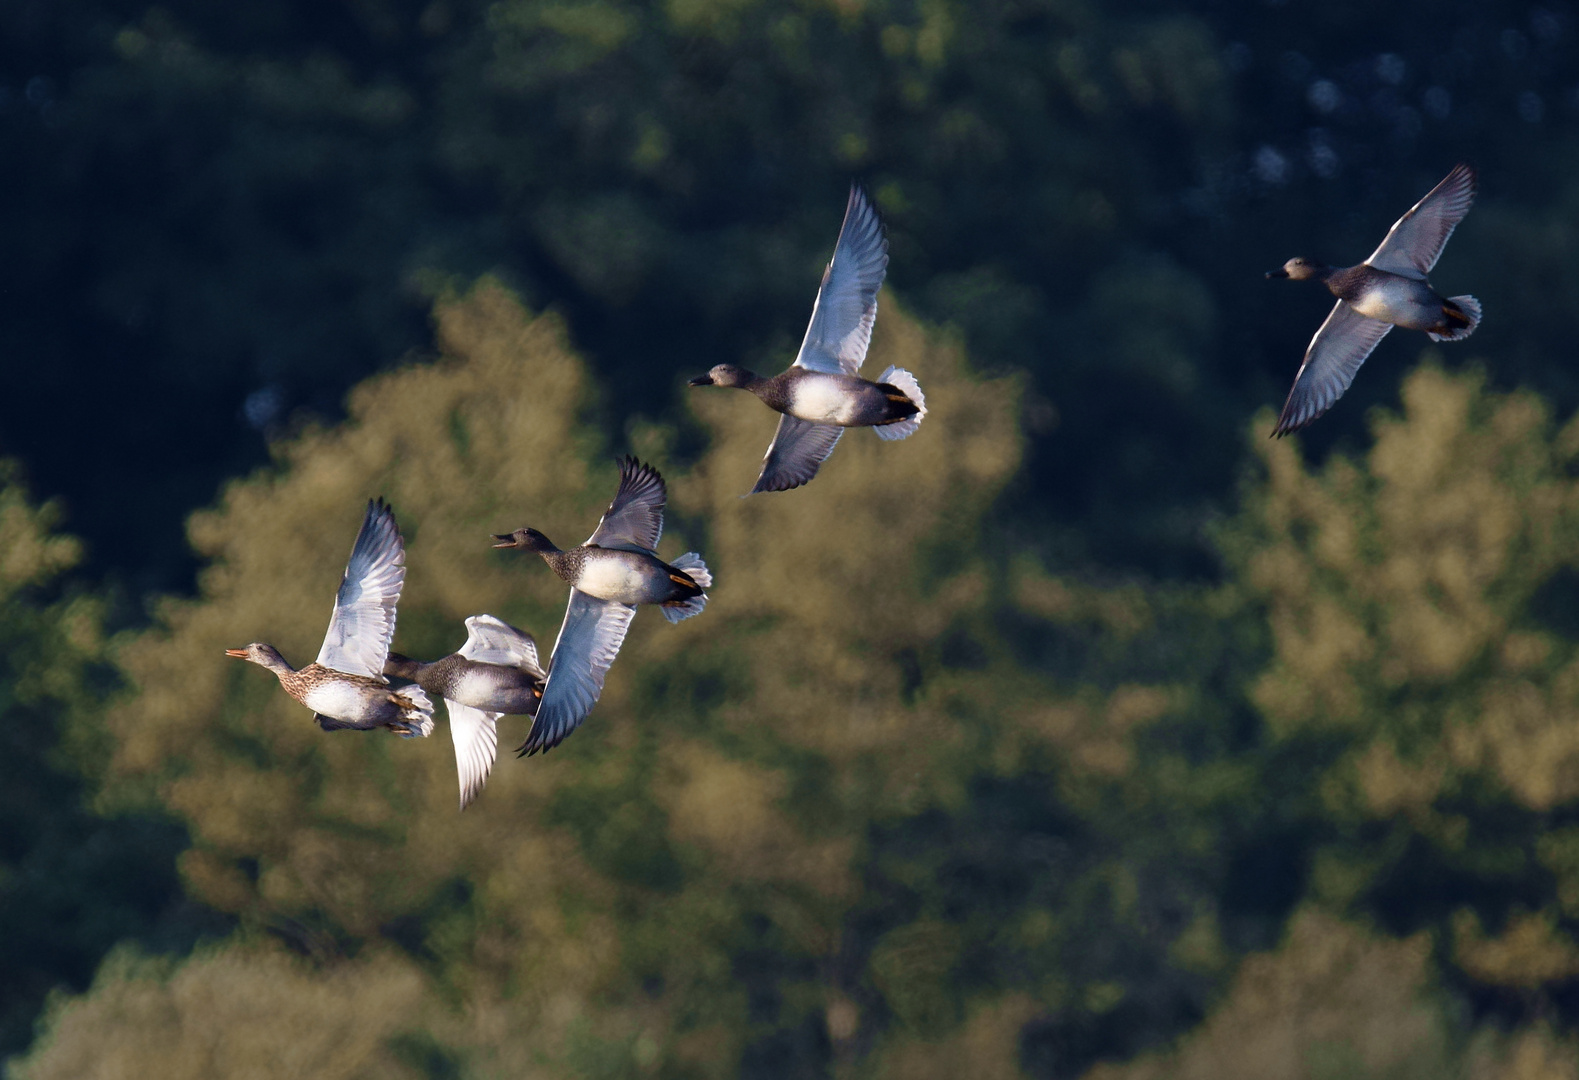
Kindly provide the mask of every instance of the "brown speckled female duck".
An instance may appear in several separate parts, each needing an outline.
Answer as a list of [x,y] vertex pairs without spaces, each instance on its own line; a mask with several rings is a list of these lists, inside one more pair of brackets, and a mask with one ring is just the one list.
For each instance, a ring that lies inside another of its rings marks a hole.
[[251,661],[275,673],[285,691],[313,711],[323,730],[388,728],[406,737],[428,736],[432,728],[431,704],[419,685],[392,689],[382,673],[393,635],[398,601],[405,575],[404,546],[391,509],[381,501],[370,502],[338,592],[328,632],[316,661],[298,670],[291,667],[272,645],[256,642],[240,649],[226,649],[226,655]]

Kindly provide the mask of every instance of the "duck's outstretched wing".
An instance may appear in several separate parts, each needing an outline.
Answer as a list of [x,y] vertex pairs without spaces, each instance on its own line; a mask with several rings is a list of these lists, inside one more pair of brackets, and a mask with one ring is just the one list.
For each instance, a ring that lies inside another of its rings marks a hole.
[[1471,207],[1476,191],[1476,173],[1469,165],[1459,164],[1445,178],[1394,224],[1381,244],[1365,262],[1375,268],[1422,281],[1436,263],[1449,237]]
[[619,461],[621,480],[615,496],[587,543],[601,547],[654,552],[661,536],[666,498],[666,485],[657,470],[628,455]]
[[844,431],[842,427],[813,423],[784,413],[781,417],[775,438],[768,449],[760,475],[751,493],[778,491],[792,489],[810,481],[830,454]]
[[545,678],[545,673],[541,666],[535,640],[528,634],[491,615],[484,614],[470,617],[465,620],[468,633],[467,641],[458,652],[462,657],[481,663],[497,664],[526,671],[539,679]]
[[455,751],[460,791],[459,805],[462,810],[479,795],[489,776],[496,758],[497,746],[496,723],[501,714],[471,707],[446,698],[445,702]]
[[328,631],[316,663],[341,672],[381,678],[395,628],[397,606],[405,576],[404,545],[391,509],[381,500],[370,502],[338,592]]
[[636,610],[635,606],[602,600],[572,588],[565,618],[555,645],[546,686],[527,739],[517,751],[523,757],[555,747],[582,722],[599,699],[607,671],[617,655]]
[[1304,427],[1328,410],[1348,388],[1360,367],[1393,325],[1360,315],[1345,301],[1340,299],[1313,338],[1272,435],[1281,436]]
[[856,375],[865,359],[876,314],[876,297],[886,274],[888,247],[880,219],[863,190],[852,184],[843,223],[834,254],[824,274],[807,331],[794,365],[821,372]]

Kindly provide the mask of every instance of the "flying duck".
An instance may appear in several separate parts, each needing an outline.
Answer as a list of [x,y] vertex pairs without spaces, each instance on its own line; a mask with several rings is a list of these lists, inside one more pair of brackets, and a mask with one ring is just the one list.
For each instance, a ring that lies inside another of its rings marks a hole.
[[540,665],[533,637],[486,613],[466,618],[467,640],[459,651],[428,664],[391,652],[383,668],[385,674],[415,682],[422,689],[445,699],[458,769],[462,810],[481,793],[495,761],[497,744],[496,723],[502,714],[533,715],[537,710],[546,676]]
[[1332,268],[1305,258],[1292,258],[1281,268],[1267,273],[1267,278],[1320,279],[1338,301],[1311,341],[1272,436],[1280,436],[1300,429],[1322,415],[1346,391],[1363,362],[1393,326],[1425,331],[1433,341],[1457,341],[1468,337],[1481,321],[1481,304],[1469,294],[1444,299],[1426,280],[1453,231],[1470,209],[1476,190],[1476,172],[1469,166],[1461,163],[1394,224],[1376,251],[1356,267]]
[[529,527],[494,536],[496,548],[510,548],[539,553],[559,577],[572,586],[566,615],[553,651],[547,682],[530,732],[517,753],[524,756],[553,748],[581,723],[601,695],[606,673],[622,644],[638,604],[657,604],[671,624],[702,612],[713,579],[700,555],[689,551],[671,564],[658,559],[655,549],[661,534],[667,487],[658,471],[628,456],[619,462],[621,479],[617,493],[587,543],[567,551],[558,549],[543,533]]
[[433,727],[431,703],[419,685],[391,689],[383,672],[396,621],[396,610],[405,574],[404,545],[391,509],[381,500],[370,501],[337,595],[328,631],[316,661],[298,670],[293,668],[272,645],[256,642],[240,649],[225,649],[226,655],[251,661],[275,673],[285,691],[313,711],[323,730],[388,728],[406,737],[426,737]]
[[748,390],[782,416],[752,493],[787,490],[810,482],[847,427],[871,427],[884,440],[903,439],[916,431],[926,413],[925,397],[911,373],[892,365],[874,382],[857,375],[867,353],[876,312],[876,296],[885,277],[888,255],[882,224],[863,189],[853,184],[834,255],[825,271],[803,343],[792,367],[768,379],[733,364],[719,364],[690,382],[691,386],[722,386]]

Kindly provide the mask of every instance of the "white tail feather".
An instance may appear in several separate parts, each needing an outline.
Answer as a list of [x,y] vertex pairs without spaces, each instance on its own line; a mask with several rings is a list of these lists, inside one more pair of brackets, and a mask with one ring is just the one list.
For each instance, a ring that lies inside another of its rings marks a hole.
[[[682,571],[703,589],[709,588],[713,582],[712,576],[701,556],[694,552],[687,552],[671,564],[674,568]],[[668,622],[675,623],[701,613],[708,599],[704,594],[677,604],[666,604],[661,607],[662,614]]]
[[1472,295],[1462,295],[1449,298],[1450,302],[1458,306],[1469,320],[1469,325],[1461,329],[1456,329],[1446,333],[1428,332],[1428,336],[1435,341],[1457,341],[1469,337],[1478,326],[1482,315],[1481,303]]
[[872,428],[879,438],[890,441],[906,438],[917,430],[926,414],[925,397],[915,377],[904,369],[891,365],[879,377],[877,382],[890,384],[905,394],[917,407],[917,413],[896,423],[877,426]]
[[700,587],[704,589],[711,587],[713,580],[711,574],[701,556],[694,552],[688,552],[675,560],[671,565],[685,573]]
[[680,603],[661,605],[661,611],[666,620],[673,624],[701,613],[705,607],[708,598],[704,594]]
[[391,691],[392,697],[404,703],[401,712],[401,718],[408,726],[408,730],[400,733],[403,738],[428,737],[433,729],[432,704],[421,687],[414,683]]

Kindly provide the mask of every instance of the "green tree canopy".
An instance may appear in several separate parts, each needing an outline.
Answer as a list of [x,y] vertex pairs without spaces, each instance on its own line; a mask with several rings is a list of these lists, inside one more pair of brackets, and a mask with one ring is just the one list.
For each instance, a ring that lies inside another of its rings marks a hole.
[[672,628],[640,616],[593,715],[566,745],[541,758],[501,761],[482,799],[458,815],[449,741],[324,732],[264,674],[220,651],[262,637],[304,661],[318,644],[363,499],[390,497],[408,538],[410,571],[396,645],[424,657],[455,648],[464,616],[488,611],[537,632],[545,647],[561,615],[565,587],[537,561],[490,548],[489,533],[529,523],[568,543],[589,531],[616,483],[613,460],[590,422],[598,397],[554,316],[530,316],[502,286],[487,281],[437,307],[442,355],[359,386],[345,423],[279,441],[273,466],[235,484],[190,530],[208,565],[199,597],[167,601],[154,628],[124,635],[112,650],[129,686],[102,724],[111,741],[103,803],[172,812],[191,837],[179,863],[189,897],[239,920],[237,932],[183,959],[116,952],[86,996],[57,1000],[22,1076],[136,1072],[157,1045],[178,1077],[290,1068],[322,1075],[1035,1077],[1116,1080],[1162,1075],[1559,1077],[1573,1038],[1565,994],[1576,974],[1569,674],[1579,636],[1562,600],[1578,554],[1573,425],[1557,429],[1539,399],[1425,365],[1407,379],[1402,414],[1379,416],[1370,452],[1309,467],[1295,442],[1262,439],[1239,513],[1219,527],[1223,585],[1169,585],[1059,577],[1002,541],[991,509],[1019,465],[1018,382],[970,374],[957,344],[891,309],[880,323],[872,361],[916,370],[933,407],[920,435],[893,446],[854,432],[807,490],[744,500],[774,421],[744,396],[697,392],[691,403],[712,447],[688,469],[673,465],[674,428],[633,423],[628,443],[665,469],[673,495],[664,553],[701,549],[718,576],[707,615]]
[[[292,978],[342,980],[417,967],[440,1009],[380,1029],[506,1075],[533,1062],[598,1071],[811,1072],[958,1026],[967,1016],[1026,1017],[1029,1006],[1073,1029],[1114,1010],[1144,982],[1155,983],[1133,1015],[1169,1028],[1190,1014],[1221,963],[1208,891],[1166,868],[1181,842],[1205,863],[1204,834],[1138,838],[1102,820],[1125,798],[1141,799],[1135,818],[1160,812],[1136,774],[1134,737],[1186,703],[1182,690],[1121,677],[1082,689],[1024,671],[993,612],[1096,626],[1148,616],[991,557],[982,517],[1019,460],[1013,382],[969,376],[956,346],[936,341],[892,309],[880,324],[872,361],[921,371],[932,411],[921,437],[895,447],[855,432],[807,492],[744,501],[773,418],[739,396],[696,395],[714,447],[689,473],[671,469],[670,544],[701,548],[718,575],[707,617],[673,628],[639,619],[593,716],[563,750],[522,763],[506,757],[476,808],[457,816],[448,741],[326,736],[264,674],[221,657],[222,648],[265,637],[299,661],[316,648],[361,500],[375,491],[391,498],[410,541],[398,646],[424,656],[454,648],[464,616],[488,610],[550,638],[565,590],[539,563],[491,550],[488,533],[529,521],[555,537],[589,530],[614,484],[613,463],[577,417],[591,404],[584,373],[553,318],[529,318],[499,286],[486,284],[439,307],[440,361],[376,378],[356,391],[347,423],[278,444],[276,467],[228,488],[221,507],[193,520],[192,541],[210,562],[199,598],[167,602],[160,627],[128,638],[116,653],[134,690],[113,713],[112,799],[154,798],[185,821],[193,840],[180,865],[192,895],[243,920],[242,950],[272,934],[319,962]],[[106,969],[100,994],[183,1001],[181,986],[244,971],[219,954],[162,977],[134,966]],[[1148,943],[1117,957],[1083,937],[1087,919],[1135,929]],[[646,425],[630,431],[634,446],[663,464],[670,433]],[[1000,898],[983,908],[965,887],[978,874],[1001,878]],[[54,1022],[59,1054],[77,1014],[71,1005]],[[1178,902],[1188,908],[1154,925],[1148,907]],[[1172,900],[1145,896],[1155,874]],[[1005,981],[1022,996],[997,1006]]]
[[85,990],[104,952],[122,940],[133,939],[163,947],[179,946],[185,933],[177,916],[182,900],[172,861],[186,838],[164,813],[97,816],[85,805],[102,771],[107,739],[102,726],[102,698],[116,684],[101,631],[102,601],[61,584],[61,577],[80,559],[80,543],[56,532],[57,507],[34,505],[13,463],[0,462],[0,926],[0,971],[0,1052],[19,1050],[31,1039],[33,1019],[46,994],[57,986]]

